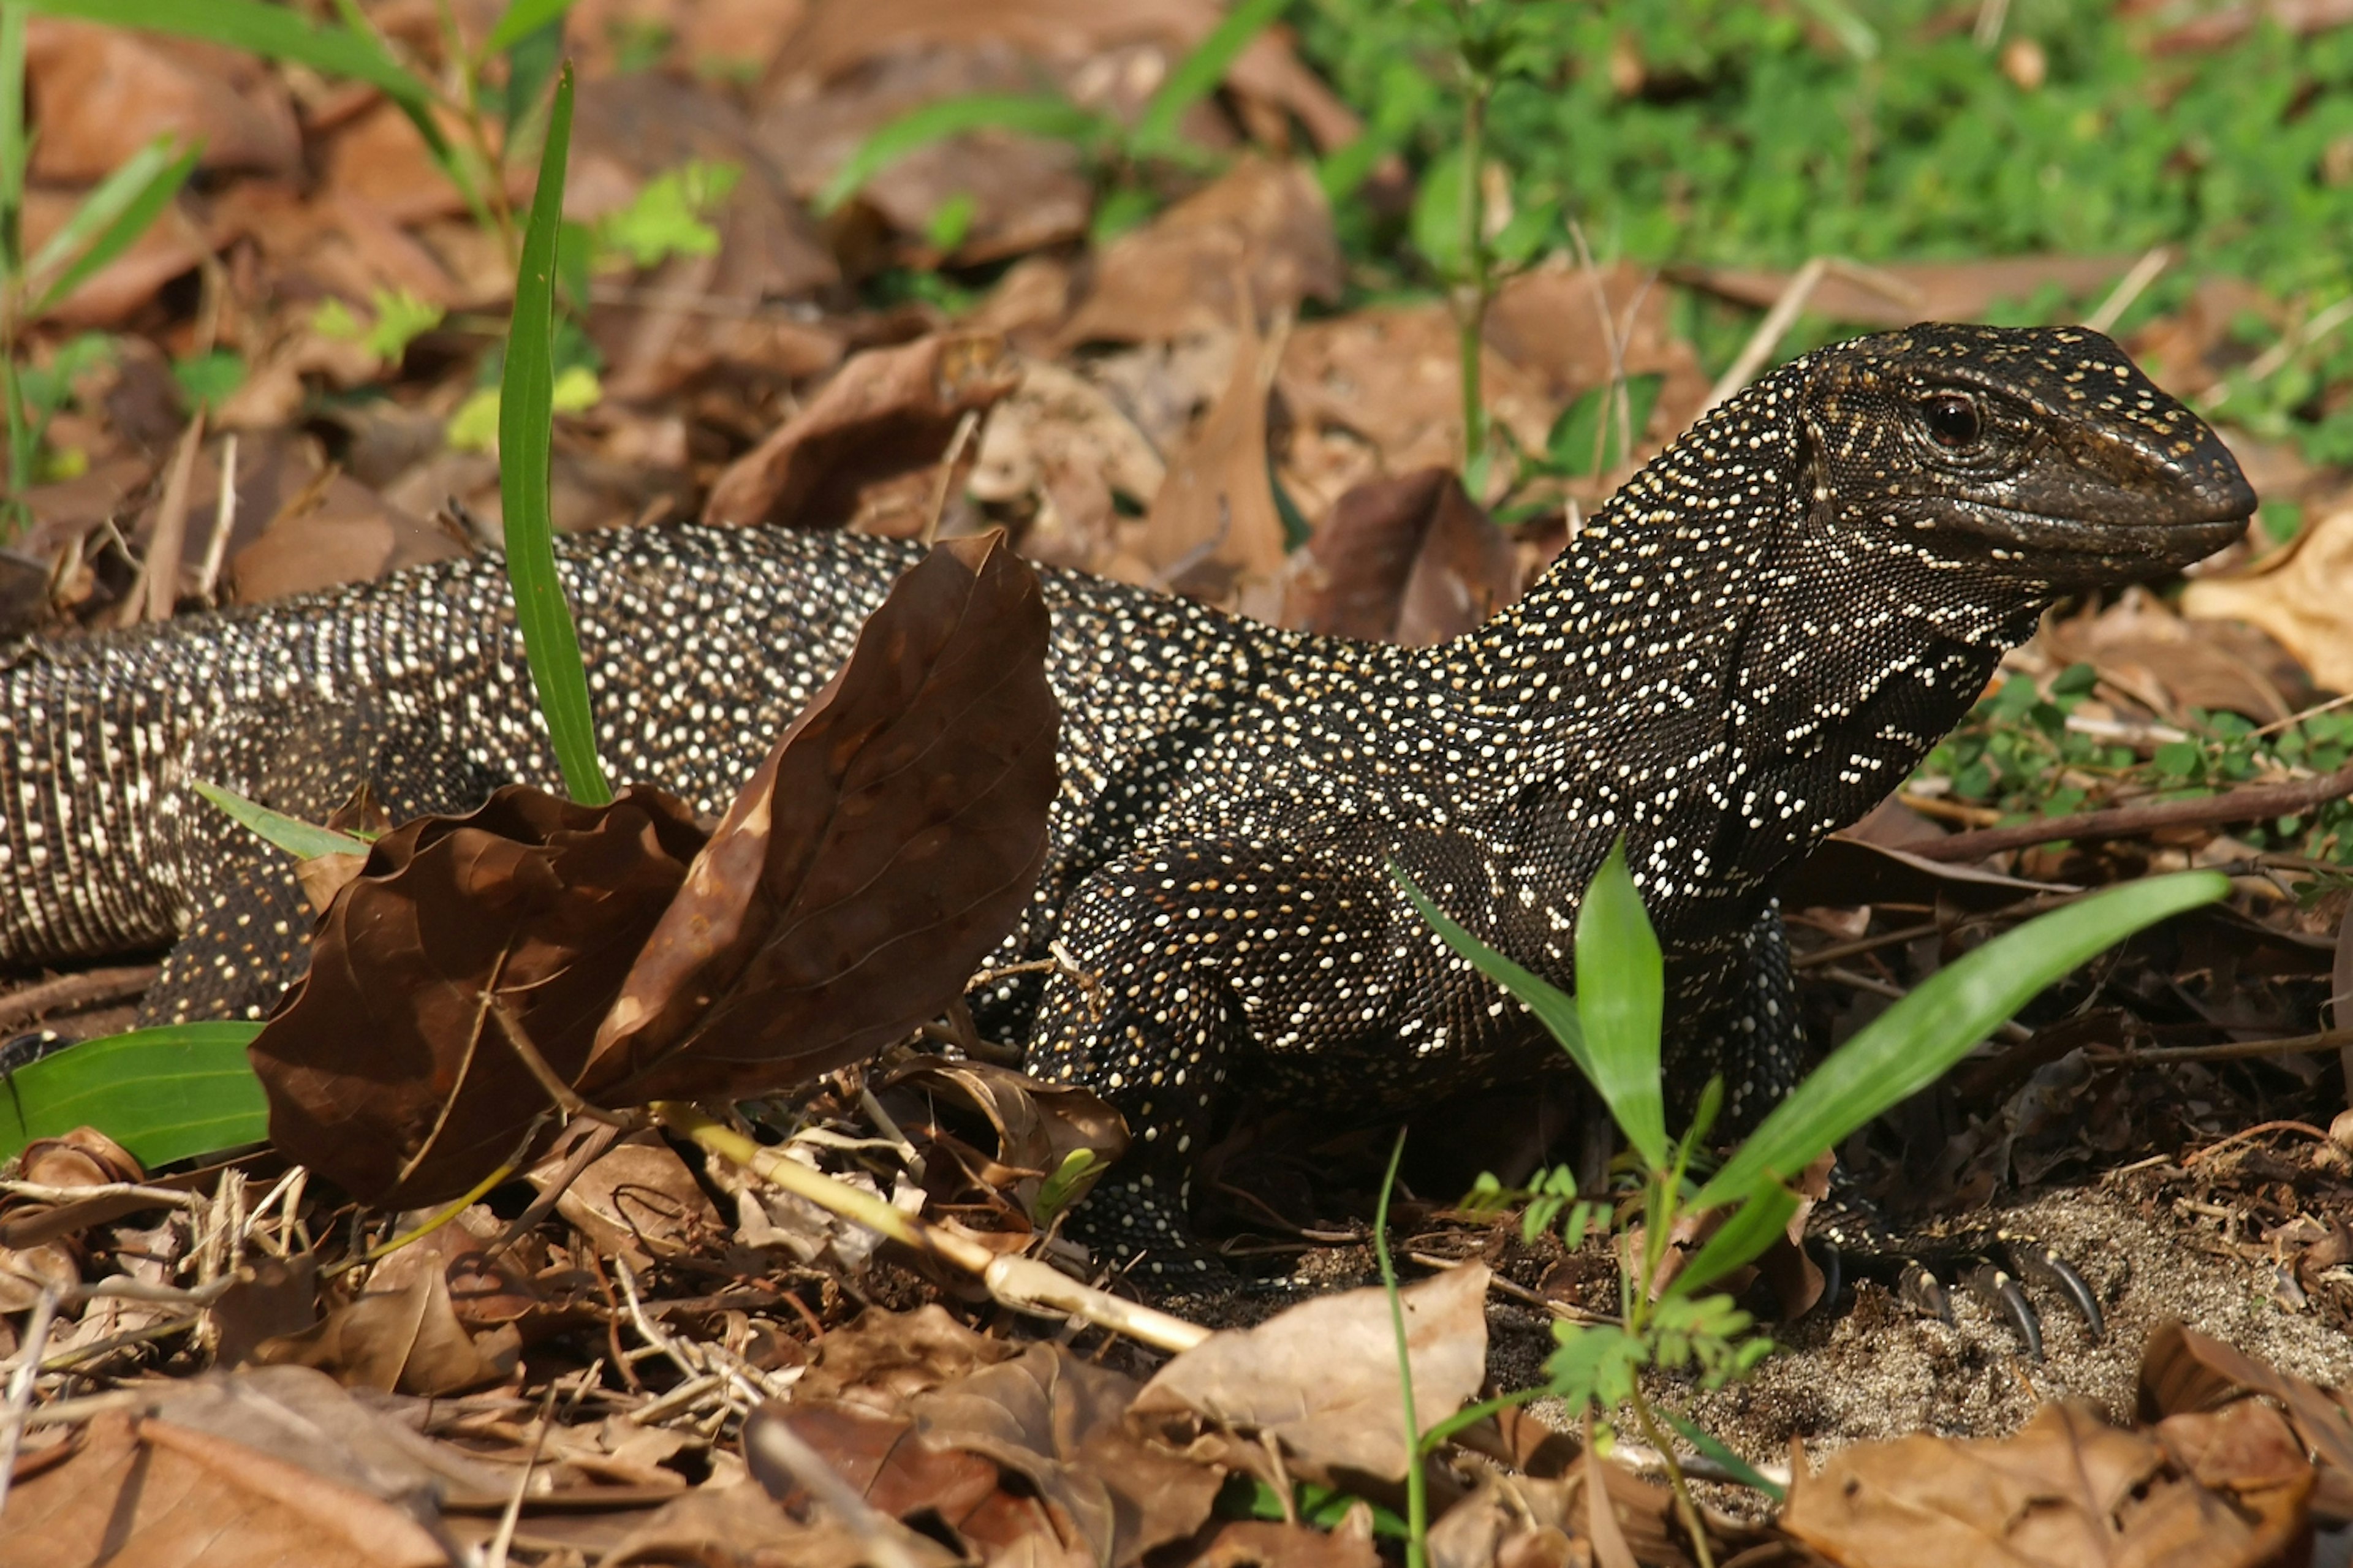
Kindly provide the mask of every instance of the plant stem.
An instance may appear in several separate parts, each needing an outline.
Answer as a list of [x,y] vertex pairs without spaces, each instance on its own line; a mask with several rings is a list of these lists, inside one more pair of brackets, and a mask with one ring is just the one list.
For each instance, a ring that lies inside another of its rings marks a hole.
[[1662,1456],[1677,1510],[1689,1535],[1698,1568],[1714,1568],[1713,1557],[1695,1506],[1690,1496],[1682,1468],[1637,1384],[1629,1399],[1646,1440]]
[[22,210],[26,156],[24,114],[26,11],[21,4],[0,7],[0,399],[5,402],[5,424],[8,447],[5,534],[12,536],[29,516],[23,495],[31,481],[34,440],[25,411],[16,363],[25,296]]
[[[1474,479],[1473,489],[1482,489],[1488,434],[1482,385],[1483,321],[1492,296],[1491,257],[1487,247],[1483,197],[1484,136],[1488,105],[1494,82],[1491,72],[1461,51],[1465,80],[1461,141],[1464,172],[1461,208],[1461,241],[1463,272],[1452,293],[1457,324],[1463,412],[1464,471]],[[1467,0],[1458,0],[1458,27],[1467,27]]]
[[1388,1205],[1405,1143],[1406,1130],[1399,1129],[1377,1205],[1374,1244],[1384,1289],[1390,1309],[1398,1367],[1408,1463],[1406,1477],[1409,1536],[1406,1550],[1407,1568],[1426,1568],[1428,1554],[1428,1502],[1422,1444],[1414,1399],[1405,1317],[1388,1241],[1387,1229]]

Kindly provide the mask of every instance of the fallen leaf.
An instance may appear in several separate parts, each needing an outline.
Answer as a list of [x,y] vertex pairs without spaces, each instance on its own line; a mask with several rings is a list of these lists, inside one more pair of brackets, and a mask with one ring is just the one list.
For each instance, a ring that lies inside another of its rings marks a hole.
[[871,1307],[850,1325],[828,1332],[817,1342],[813,1361],[795,1390],[796,1399],[853,1402],[883,1414],[898,1414],[914,1395],[959,1380],[978,1367],[993,1364],[1018,1353],[1016,1346],[975,1333],[934,1302],[904,1314]]
[[2192,708],[2236,712],[2265,724],[2286,718],[2293,710],[2284,690],[2302,692],[2301,675],[2267,637],[2243,625],[2228,622],[2193,625],[2154,594],[2134,587],[2097,612],[2047,622],[2042,634],[2053,658],[2063,663],[2087,662],[2105,679],[2153,706],[2158,716],[2179,723]]
[[994,534],[944,542],[902,576],[866,624],[848,662],[794,722],[731,807],[625,979],[579,1081],[582,1092],[599,1104],[769,1094],[863,1057],[939,1012],[1025,907],[1046,855],[1059,713],[1043,673],[1049,619],[1036,575]]
[[1034,562],[1093,570],[1106,563],[1114,551],[1121,498],[1138,509],[1158,493],[1166,468],[1152,444],[1102,387],[1070,370],[1036,359],[1022,360],[1018,385],[989,413],[965,491],[976,500],[996,505],[1035,500],[1039,513],[1021,536],[1022,554]]
[[[504,786],[473,814],[404,823],[372,845],[365,873],[343,889],[317,931],[309,972],[250,1048],[271,1103],[270,1136],[280,1149],[377,1206],[420,1206],[458,1197],[502,1163],[523,1159],[555,1131],[549,1097],[499,1022],[502,1009],[562,1082],[577,1075],[622,973],[650,934],[703,840],[689,811],[667,795],[633,787],[605,809],[586,808],[524,786]],[[347,1049],[356,1031],[373,1042],[363,1058]]]
[[2261,1433],[2259,1417],[2221,1428],[2177,1429],[2175,1443],[2199,1456],[2213,1453],[2208,1472],[2248,1487],[2211,1488],[2185,1470],[2166,1443],[2106,1425],[2086,1404],[2048,1404],[2022,1431],[2007,1439],[1966,1441],[1924,1436],[1852,1447],[1831,1456],[1819,1474],[1796,1476],[1780,1522],[1789,1533],[1848,1568],[1999,1564],[2055,1568],[2119,1563],[2194,1563],[2200,1568],[2254,1568],[2274,1562],[2304,1524],[2303,1489],[2281,1485],[2277,1439]]
[[1146,342],[1229,329],[1246,307],[1265,319],[1294,312],[1305,300],[1336,302],[1345,284],[1344,266],[1327,203],[1311,171],[1300,164],[1248,157],[1210,184],[1104,247],[1095,258],[1092,287],[1058,334],[1057,353],[1091,341]]
[[520,1338],[510,1326],[476,1336],[459,1321],[453,1303],[445,1258],[435,1249],[415,1247],[396,1253],[372,1273],[367,1289],[309,1330],[258,1344],[252,1358],[259,1366],[304,1366],[326,1373],[343,1385],[428,1397],[452,1394],[501,1379],[512,1372],[520,1352]]
[[239,171],[291,178],[301,174],[303,146],[284,83],[256,57],[221,47],[84,22],[34,16],[26,22],[25,62],[36,137],[31,141],[29,174],[35,181],[94,185],[161,135],[201,146],[200,167],[214,173]]
[[401,1509],[277,1458],[213,1434],[111,1411],[93,1418],[70,1458],[18,1481],[8,1498],[8,1528],[0,1534],[0,1568],[80,1568],[100,1563],[188,1562],[199,1542],[203,1562],[301,1563],[308,1568],[438,1568],[454,1558],[445,1541]]
[[1230,604],[1262,619],[1275,619],[1287,558],[1286,538],[1272,490],[1266,439],[1269,385],[1283,339],[1267,345],[1249,323],[1236,341],[1228,384],[1169,465],[1168,472],[1150,506],[1136,550],[1157,581],[1208,603]]
[[1310,565],[1292,579],[1283,624],[1318,634],[1426,647],[1471,631],[1520,596],[1519,563],[1514,545],[1466,494],[1451,469],[1431,468],[1358,486],[1342,497],[1306,544]]
[[[1377,476],[1435,467],[1460,468],[1462,456],[1460,342],[1455,321],[1442,304],[1372,308],[1298,325],[1285,346],[1276,385],[1295,426],[1284,460],[1285,474],[1299,474],[1310,493],[1300,497],[1302,507],[1319,511],[1352,486]],[[1482,385],[1489,418],[1506,427],[1524,451],[1543,451],[1556,409],[1541,376],[1521,369],[1488,344],[1482,353]]]
[[[1070,1155],[1085,1150],[1097,1156],[1093,1174],[1098,1175],[1124,1152],[1130,1137],[1122,1117],[1092,1091],[1075,1086],[1046,1084],[1012,1070],[976,1061],[919,1056],[894,1070],[881,1087],[913,1097],[911,1109],[928,1119],[943,1099],[977,1110],[996,1131],[997,1149],[993,1167],[973,1173],[989,1185],[1008,1187],[1025,1214],[1034,1214],[1043,1180],[1060,1171]],[[1064,1203],[1075,1203],[1093,1183],[1092,1175],[1077,1184]]]
[[[557,1202],[558,1212],[589,1238],[602,1257],[624,1256],[639,1273],[650,1268],[657,1258],[678,1257],[722,1232],[724,1222],[683,1161],[652,1132],[629,1135],[594,1161],[566,1188]],[[534,1185],[543,1191],[555,1172],[554,1157],[529,1174]]]
[[2353,579],[2353,508],[2344,508],[2313,520],[2290,545],[2253,571],[2227,577],[2201,576],[2190,582],[2180,601],[2181,614],[2194,620],[2240,620],[2260,628],[2298,658],[2318,686],[2336,692],[2353,691],[2353,601],[2345,594],[2345,584]]
[[[1141,1430],[1166,1436],[1199,1427],[1251,1429],[1279,1441],[1296,1473],[1331,1484],[1345,1474],[1399,1482],[1408,1468],[1389,1300],[1381,1289],[1365,1289],[1309,1300],[1249,1331],[1223,1331],[1166,1364],[1136,1397],[1131,1415]],[[1468,1263],[1401,1289],[1417,1415],[1426,1431],[1476,1394],[1485,1373],[1487,1267]]]
[[[1355,1512],[1331,1531],[1278,1521],[1230,1521],[1221,1523],[1198,1552],[1187,1560],[1193,1568],[1377,1568],[1384,1560],[1373,1542],[1369,1523],[1357,1523]],[[1364,1518],[1369,1521],[1369,1509],[1362,1509]]]
[[[164,285],[197,268],[208,253],[207,247],[175,199],[127,248],[77,286],[46,313],[43,319],[73,327],[113,328],[152,300]],[[80,204],[81,194],[36,187],[25,192],[21,218],[26,253],[34,255],[62,227]]]
[[[1565,407],[1590,390],[1609,385],[1615,375],[1663,377],[1645,431],[1633,432],[1637,449],[1665,441],[1691,422],[1705,401],[1711,384],[1689,341],[1675,332],[1670,320],[1671,287],[1652,269],[1624,261],[1599,270],[1554,262],[1512,277],[1497,290],[1482,326],[1485,344],[1519,370],[1536,379],[1554,405]],[[1616,335],[1618,353],[1613,363],[1610,337]]]
[[[816,1511],[807,1521],[792,1516],[756,1482],[745,1481],[731,1485],[697,1487],[638,1524],[597,1559],[601,1568],[622,1568],[630,1564],[733,1568],[872,1568],[868,1540],[828,1511]],[[961,1557],[922,1533],[893,1526],[891,1544],[908,1568],[960,1568]]]
[[[1019,373],[1000,339],[986,335],[948,333],[853,356],[801,411],[723,472],[712,488],[702,516],[710,523],[755,525],[775,522],[812,529],[841,528],[860,516],[864,492],[911,473],[934,469],[942,461],[957,423],[967,413],[985,410],[1014,389]],[[901,531],[911,535],[923,525],[920,516]]]

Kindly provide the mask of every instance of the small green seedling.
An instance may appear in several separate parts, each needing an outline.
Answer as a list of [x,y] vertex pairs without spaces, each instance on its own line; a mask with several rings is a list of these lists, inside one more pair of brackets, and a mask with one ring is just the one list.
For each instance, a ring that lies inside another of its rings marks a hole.
[[[1630,1147],[1622,1190],[1612,1195],[1620,1289],[1620,1321],[1606,1325],[1557,1324],[1545,1384],[1467,1408],[1419,1439],[1423,1452],[1476,1420],[1535,1397],[1560,1397],[1574,1415],[1630,1410],[1647,1441],[1670,1458],[1670,1477],[1687,1531],[1707,1563],[1697,1518],[1641,1375],[1645,1370],[1685,1371],[1711,1388],[1741,1376],[1772,1348],[1726,1295],[1699,1292],[1758,1257],[1782,1234],[1799,1202],[1789,1184],[1852,1131],[1929,1085],[2034,994],[2099,952],[2155,923],[2227,895],[2230,882],[2217,872],[2189,872],[2119,886],[2033,920],[1943,968],[1836,1051],[1777,1106],[1734,1153],[1703,1180],[1697,1173],[1723,1094],[1720,1080],[1706,1084],[1690,1126],[1671,1141],[1665,1130],[1661,1048],[1662,954],[1620,842],[1612,848],[1580,901],[1575,932],[1576,994],[1570,996],[1470,935],[1393,868],[1410,901],[1451,946],[1536,1015],[1602,1098]],[[1567,1207],[1572,1245],[1602,1217],[1599,1203],[1577,1198],[1574,1179],[1556,1171],[1521,1195],[1549,1220]],[[1672,1237],[1713,1221],[1713,1234],[1662,1289]],[[1423,1530],[1417,1467],[1409,1479],[1415,1563]],[[1491,1206],[1508,1195],[1490,1178],[1472,1198]],[[1386,1283],[1391,1283],[1384,1233],[1377,1229]]]

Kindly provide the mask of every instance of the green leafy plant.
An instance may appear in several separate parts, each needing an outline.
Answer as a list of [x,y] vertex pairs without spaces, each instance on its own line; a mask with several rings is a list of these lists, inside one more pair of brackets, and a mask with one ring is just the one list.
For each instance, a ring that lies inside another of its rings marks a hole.
[[312,330],[328,338],[360,343],[381,365],[397,365],[414,340],[441,324],[446,313],[441,307],[419,299],[406,289],[378,288],[371,293],[368,317],[364,321],[343,300],[331,299],[318,307],[311,319]]
[[[1150,182],[1155,165],[1197,172],[1215,167],[1215,159],[1183,137],[1179,125],[1186,111],[1214,90],[1237,56],[1285,10],[1292,0],[1242,0],[1172,68],[1132,124],[1053,94],[977,93],[928,103],[879,128],[854,150],[820,189],[814,205],[822,215],[837,210],[890,165],[927,145],[972,132],[996,129],[1060,141],[1076,147],[1093,174],[1099,190],[1094,229],[1101,239],[1140,222],[1155,205]],[[969,226],[972,210],[967,197],[960,220],[952,212],[934,218],[934,240]]]
[[710,256],[717,253],[722,238],[709,219],[722,208],[742,177],[743,168],[733,163],[696,159],[646,181],[629,205],[596,222],[594,239],[598,252],[629,267],[649,268],[674,256]]
[[[1611,1234],[1620,1267],[1620,1321],[1609,1325],[1558,1324],[1544,1384],[1467,1408],[1416,1439],[1423,1454],[1469,1424],[1534,1397],[1559,1397],[1573,1413],[1630,1411],[1649,1443],[1672,1459],[1658,1410],[1640,1380],[1644,1370],[1685,1371],[1711,1388],[1742,1375],[1771,1349],[1729,1297],[1700,1292],[1760,1256],[1782,1234],[1799,1202],[1789,1183],[1852,1132],[1931,1083],[2034,994],[2099,952],[2152,924],[2227,895],[2230,883],[2217,873],[2189,872],[2114,888],[2021,925],[1939,971],[1828,1058],[1711,1173],[1700,1173],[1722,1096],[1721,1080],[1709,1080],[1690,1125],[1676,1138],[1667,1134],[1662,1071],[1662,954],[1620,841],[1597,872],[1578,909],[1574,947],[1577,991],[1570,996],[1471,935],[1393,868],[1410,900],[1450,946],[1523,1003],[1546,1026],[1604,1101],[1630,1145],[1611,1193],[1577,1201],[1574,1177],[1549,1172],[1526,1193],[1508,1194],[1489,1179],[1472,1200],[1490,1206],[1524,1197],[1546,1225],[1567,1205],[1572,1246],[1599,1223]],[[1679,1468],[1670,1468],[1674,1496],[1704,1564],[1706,1549]],[[1672,1238],[1712,1225],[1713,1232],[1668,1279]],[[1424,1531],[1417,1468],[1409,1475],[1409,1515],[1417,1542]],[[1385,1284],[1395,1289],[1386,1251],[1385,1200],[1376,1233]]]

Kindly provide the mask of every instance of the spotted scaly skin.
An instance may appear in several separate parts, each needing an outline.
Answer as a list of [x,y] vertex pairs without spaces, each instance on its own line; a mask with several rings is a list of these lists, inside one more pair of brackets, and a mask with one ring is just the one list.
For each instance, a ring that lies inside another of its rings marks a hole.
[[[1670,1079],[1686,1095],[1723,1073],[1731,1126],[1751,1122],[1795,1080],[1799,1046],[1775,889],[1817,841],[1880,802],[1957,719],[2056,596],[2178,569],[2238,537],[2254,497],[2214,435],[2094,332],[1921,326],[1800,358],[1709,413],[1599,511],[1523,601],[1467,637],[1419,651],[1291,634],[1075,573],[1042,573],[1054,625],[1049,675],[1065,713],[1051,853],[1029,915],[1002,950],[1008,961],[1065,952],[1085,973],[1010,981],[987,999],[983,1024],[1026,1038],[1031,1072],[1094,1088],[1128,1116],[1138,1149],[1087,1204],[1090,1233],[1151,1271],[1208,1268],[1182,1224],[1189,1158],[1250,1097],[1366,1119],[1531,1072],[1556,1054],[1519,1008],[1434,938],[1386,874],[1393,861],[1474,932],[1565,987],[1578,893],[1620,835],[1668,955]],[[26,645],[14,658],[0,720],[0,957],[21,965],[180,940],[147,1006],[153,1019],[261,1013],[301,964],[308,917],[282,864],[189,793],[204,778],[296,815],[322,816],[365,777],[396,814],[465,808],[507,780],[555,784],[498,562],[483,559],[139,633]],[[682,527],[573,537],[560,546],[611,768],[716,812],[836,665],[913,549],[858,537]]]

